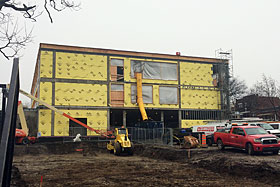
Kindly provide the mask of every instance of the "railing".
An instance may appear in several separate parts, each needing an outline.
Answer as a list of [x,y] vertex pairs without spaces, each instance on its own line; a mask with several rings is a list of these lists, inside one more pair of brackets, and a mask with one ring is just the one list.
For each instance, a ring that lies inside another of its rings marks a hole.
[[137,143],[152,144],[158,144],[173,145],[173,133],[172,129],[168,128],[144,128],[128,127],[129,136],[131,140],[132,141]]
[[[173,129],[169,128],[145,128],[131,127],[127,127],[130,140],[135,143],[148,144],[157,144],[168,145],[172,146],[173,144]],[[81,133],[81,141],[84,142],[96,142],[109,141],[111,137],[97,136],[85,136]],[[77,134],[73,136],[65,136],[61,137],[61,141],[65,142],[73,142],[73,140],[78,133],[80,128],[81,127],[71,127],[71,131],[72,130],[76,129]],[[115,128],[111,128],[112,131]],[[53,140],[56,137],[52,137]],[[59,139],[59,137],[56,138]]]

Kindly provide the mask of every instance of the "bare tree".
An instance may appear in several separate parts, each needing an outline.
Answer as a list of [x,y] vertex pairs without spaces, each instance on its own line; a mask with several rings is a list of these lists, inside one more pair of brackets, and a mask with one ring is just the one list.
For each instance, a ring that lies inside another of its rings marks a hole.
[[236,77],[231,77],[229,81],[229,94],[230,100],[232,104],[235,103],[236,100],[241,98],[247,94],[248,92],[248,88],[244,80],[241,80]]
[[250,90],[250,93],[253,94],[258,94],[256,95],[267,97],[267,98],[269,101],[274,110],[275,115],[279,118],[278,119],[280,118],[280,116],[279,116],[276,102],[275,97],[279,98],[280,94],[280,88],[278,82],[270,77],[268,77],[263,74],[262,76],[262,80],[261,81],[257,81]]
[[37,17],[44,13],[48,13],[47,14],[52,24],[53,20],[51,13],[51,10],[57,11],[59,12],[67,8],[74,10],[78,10],[81,5],[74,2],[75,1],[63,0],[46,0],[36,1],[28,0],[23,3],[19,0],[0,0],[0,52],[4,57],[8,59],[12,57],[18,56],[19,51],[32,41],[32,28],[28,30],[24,24],[19,24],[22,22],[17,20],[21,19],[28,20],[32,22],[36,22]]

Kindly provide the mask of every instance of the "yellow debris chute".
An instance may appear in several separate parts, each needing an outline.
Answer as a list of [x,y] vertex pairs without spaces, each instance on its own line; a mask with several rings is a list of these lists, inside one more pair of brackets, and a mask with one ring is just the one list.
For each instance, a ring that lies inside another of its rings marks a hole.
[[136,72],[135,71],[135,75],[137,82],[137,103],[139,107],[142,117],[142,118],[145,122],[146,119],[147,121],[148,119],[145,108],[144,107],[142,92],[142,73]]

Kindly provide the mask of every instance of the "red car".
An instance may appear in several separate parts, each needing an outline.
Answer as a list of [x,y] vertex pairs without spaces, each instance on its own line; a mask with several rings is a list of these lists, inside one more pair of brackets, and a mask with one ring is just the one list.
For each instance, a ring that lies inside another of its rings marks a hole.
[[270,134],[262,128],[257,126],[231,126],[233,127],[229,130],[225,130],[224,132],[215,132],[214,135],[214,140],[217,144],[217,145],[220,150],[224,149],[225,146],[235,147],[239,148],[244,149],[248,152],[249,155],[253,155],[256,152],[271,152],[274,154],[278,154],[280,147],[280,138],[274,135]]

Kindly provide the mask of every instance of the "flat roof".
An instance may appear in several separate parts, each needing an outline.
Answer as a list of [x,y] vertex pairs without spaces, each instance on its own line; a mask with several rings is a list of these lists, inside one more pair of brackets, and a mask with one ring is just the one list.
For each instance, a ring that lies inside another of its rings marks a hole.
[[186,56],[182,56],[167,54],[154,53],[142,52],[131,51],[119,50],[107,49],[97,48],[93,48],[74,46],[62,45],[54,44],[40,43],[40,50],[51,50],[60,51],[71,52],[90,53],[94,53],[108,55],[125,56],[145,58],[158,59],[174,60],[189,61],[194,61],[212,63],[228,63],[228,60],[224,59],[211,58],[203,57]]

